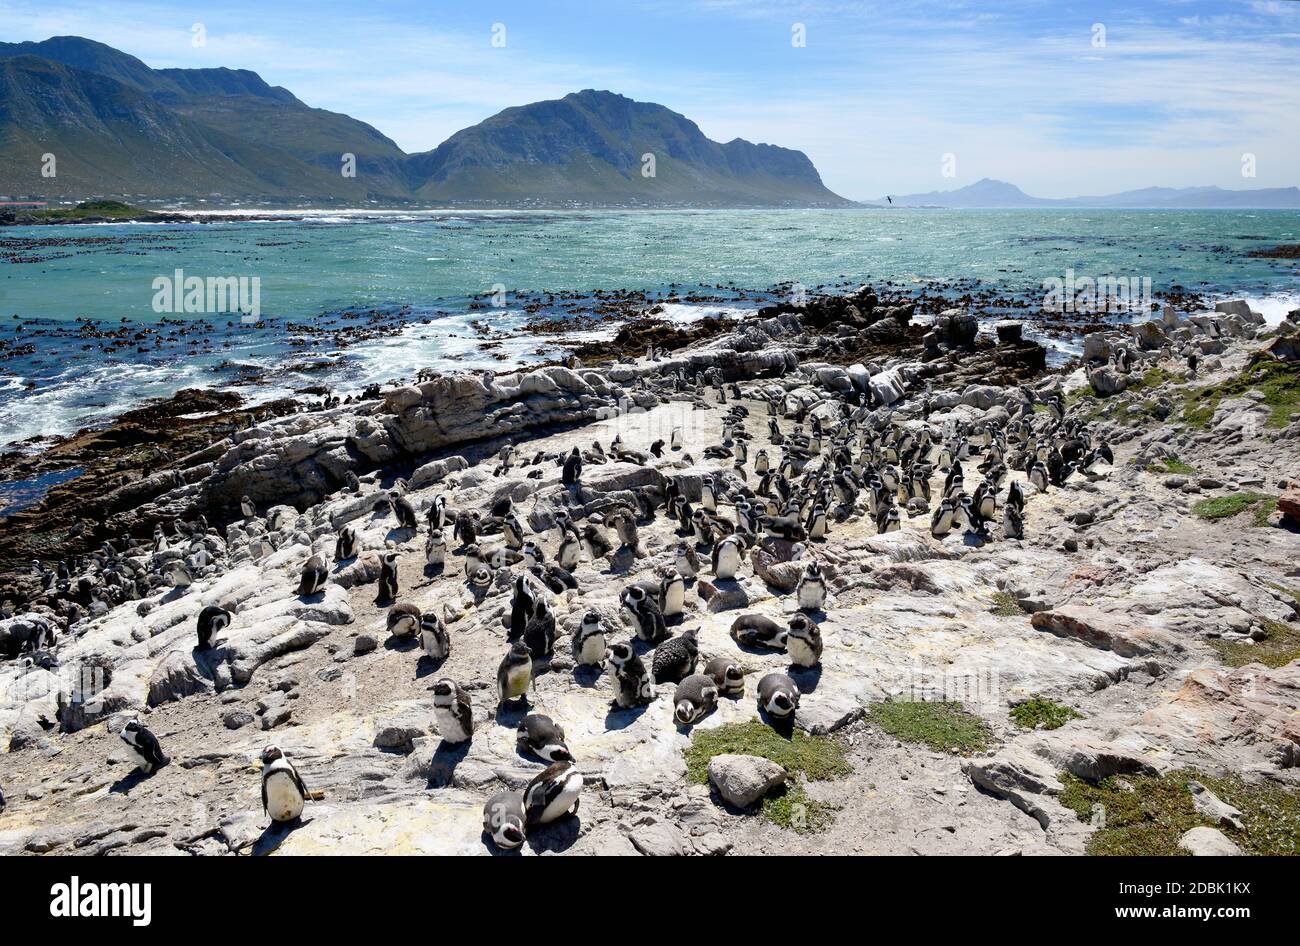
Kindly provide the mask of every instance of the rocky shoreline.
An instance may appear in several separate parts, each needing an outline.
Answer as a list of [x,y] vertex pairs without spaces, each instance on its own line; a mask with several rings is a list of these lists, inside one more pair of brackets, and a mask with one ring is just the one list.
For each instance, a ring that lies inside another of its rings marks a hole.
[[[1048,371],[1044,350],[1008,321],[988,340],[966,309],[947,309],[919,326],[915,305],[863,291],[766,308],[752,319],[679,329],[649,323],[530,372],[437,375],[303,413],[290,403],[251,413],[198,392],[15,464],[23,476],[85,466],[37,508],[7,517],[0,627],[0,853],[484,853],[495,849],[480,833],[486,798],[524,785],[544,767],[514,745],[519,710],[497,709],[493,675],[505,649],[519,564],[507,562],[476,586],[449,534],[445,566],[426,563],[427,515],[442,494],[453,511],[479,510],[484,548],[501,545],[490,511],[507,500],[548,564],[560,554],[556,512],[606,534],[607,554],[582,554],[567,585],[546,591],[559,639],[549,660],[537,658],[532,705],[563,725],[584,784],[581,813],[529,831],[525,853],[1133,853],[1127,826],[1094,817],[1116,794],[1189,784],[1174,846],[1295,854],[1300,822],[1287,829],[1300,785],[1300,567],[1300,388],[1292,323],[1275,335],[1241,302],[1086,334],[1083,363]],[[744,670],[745,692],[690,726],[674,726],[671,683],[637,708],[612,708],[609,678],[571,658],[569,642],[588,612],[599,614],[611,643],[634,636],[620,599],[629,584],[661,578],[685,536],[663,508],[674,493],[702,509],[717,489],[717,518],[742,531],[740,502],[756,501],[758,450],[812,471],[831,460],[832,431],[850,419],[846,449],[928,429],[937,448],[924,490],[897,504],[899,529],[881,528],[863,495],[837,503],[826,534],[793,543],[761,528],[734,580],[713,574],[706,541],[672,633],[695,630],[701,659],[728,655]],[[932,523],[958,457],[968,494],[990,482],[992,448],[1004,437],[1009,462],[1019,432],[1054,443],[1080,435],[1112,449],[1041,491],[1015,463],[992,493],[999,515],[989,524],[935,534]],[[809,559],[822,567],[830,599],[816,615],[825,649],[816,666],[791,668],[785,651],[739,647],[729,632],[738,614],[789,619]],[[257,757],[271,741],[285,749],[319,797],[291,829],[269,827],[258,803]],[[453,651],[439,664],[387,632],[390,602],[375,601],[385,550],[396,552],[398,600],[445,616]],[[786,670],[802,691],[792,730],[774,750],[753,697],[764,674]],[[470,743],[440,742],[430,686],[447,676],[469,693],[476,730]],[[133,772],[116,731],[138,713],[173,760],[147,779]],[[195,648],[195,616],[212,604],[234,615],[214,650]],[[999,528],[1010,482],[1026,484],[1022,539]],[[563,484],[557,458],[596,442],[577,487]],[[329,564],[323,591],[299,596],[299,574],[315,553]],[[385,502],[395,490],[418,515],[418,528],[405,528]],[[362,550],[335,561],[336,539],[352,529]],[[820,450],[798,445],[814,421],[826,431]],[[633,517],[635,541],[611,525]],[[783,443],[769,433],[769,403]],[[174,439],[146,446],[156,429]],[[55,574],[52,547],[69,567]]]

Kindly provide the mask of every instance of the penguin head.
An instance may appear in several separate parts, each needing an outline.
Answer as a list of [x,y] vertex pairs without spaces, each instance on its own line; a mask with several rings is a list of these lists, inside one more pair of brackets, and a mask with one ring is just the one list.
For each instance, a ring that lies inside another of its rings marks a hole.
[[676,704],[674,714],[677,724],[686,725],[694,721],[696,709],[694,705],[691,701],[683,699]]
[[794,704],[790,696],[784,692],[777,692],[771,698],[768,703],[767,709],[770,714],[776,716],[787,716],[794,710]]
[[447,703],[454,699],[456,690],[456,684],[450,679],[445,678],[437,681],[433,687],[434,698],[436,703]]
[[615,643],[608,648],[606,655],[606,662],[615,668],[620,669],[630,661],[634,655],[631,645],[627,643]]
[[518,640],[512,644],[508,657],[513,662],[522,662],[526,660],[531,660],[532,654],[531,648],[522,640]]
[[271,745],[264,748],[261,754],[262,765],[267,766],[279,760],[285,758],[282,751],[278,746]]

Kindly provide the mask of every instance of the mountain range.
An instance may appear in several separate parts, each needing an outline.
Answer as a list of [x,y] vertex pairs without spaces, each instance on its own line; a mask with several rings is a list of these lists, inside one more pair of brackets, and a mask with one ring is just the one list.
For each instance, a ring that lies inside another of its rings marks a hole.
[[[433,151],[409,155],[372,126],[348,116],[308,106],[285,88],[269,86],[256,72],[221,68],[156,69],[112,47],[80,37],[56,37],[40,42],[0,43],[0,191],[62,199],[101,197],[285,201],[320,200],[356,204],[368,201],[521,205],[852,206],[824,186],[812,162],[800,151],[736,139],[722,144],[708,139],[695,123],[659,104],[638,102],[608,91],[584,90],[559,99],[510,108],[452,136]],[[40,175],[44,154],[56,155],[56,176]],[[356,177],[342,174],[344,154],[355,155]],[[646,154],[654,155],[653,175],[642,173]]]
[[1274,209],[1300,209],[1300,189],[1295,187],[1234,190],[1212,187],[1169,188],[1153,187],[1107,195],[1055,199],[1034,197],[1026,194],[1017,186],[1001,181],[986,178],[959,189],[904,195],[893,195],[861,203],[870,206],[973,208],[1013,208],[1028,207],[1140,209],[1145,208],[1193,209],[1197,208]]

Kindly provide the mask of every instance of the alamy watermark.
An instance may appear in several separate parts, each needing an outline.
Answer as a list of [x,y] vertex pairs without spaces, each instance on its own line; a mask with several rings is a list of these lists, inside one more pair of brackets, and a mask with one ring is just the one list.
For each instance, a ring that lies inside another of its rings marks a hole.
[[1110,276],[1094,277],[1077,275],[1072,268],[1066,270],[1065,277],[1051,277],[1043,281],[1044,297],[1041,309],[1046,312],[1091,314],[1096,313],[1151,311],[1153,306],[1152,279],[1146,276]]
[[152,302],[153,311],[160,314],[191,313],[214,314],[239,312],[243,322],[256,322],[260,320],[260,276],[186,276],[183,269],[176,269],[173,275],[156,276],[151,285],[155,293]]

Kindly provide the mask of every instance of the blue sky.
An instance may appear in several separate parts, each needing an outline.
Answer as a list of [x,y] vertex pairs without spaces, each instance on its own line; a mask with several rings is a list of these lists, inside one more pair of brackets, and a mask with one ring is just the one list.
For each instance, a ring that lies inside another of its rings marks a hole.
[[[680,110],[718,141],[741,137],[805,150],[834,191],[856,198],[950,188],[988,176],[1008,180],[1041,197],[1104,193],[1152,185],[1254,187],[1300,185],[1300,3],[1271,0],[1092,2],[1065,0],[874,2],[723,0],[623,2],[333,2],[7,0],[0,10],[0,38],[14,42],[74,33],[109,43],[157,67],[229,66],[252,69],[314,106],[342,111],[374,125],[408,151],[429,150],[455,131],[507,107],[587,88],[609,89]],[[1242,178],[1242,154],[1254,154],[1256,177]],[[195,22],[206,26],[206,47],[190,43]],[[806,46],[791,45],[793,25],[804,24]],[[505,47],[492,46],[493,25],[505,26]],[[955,176],[943,176],[943,156],[954,155]]]

